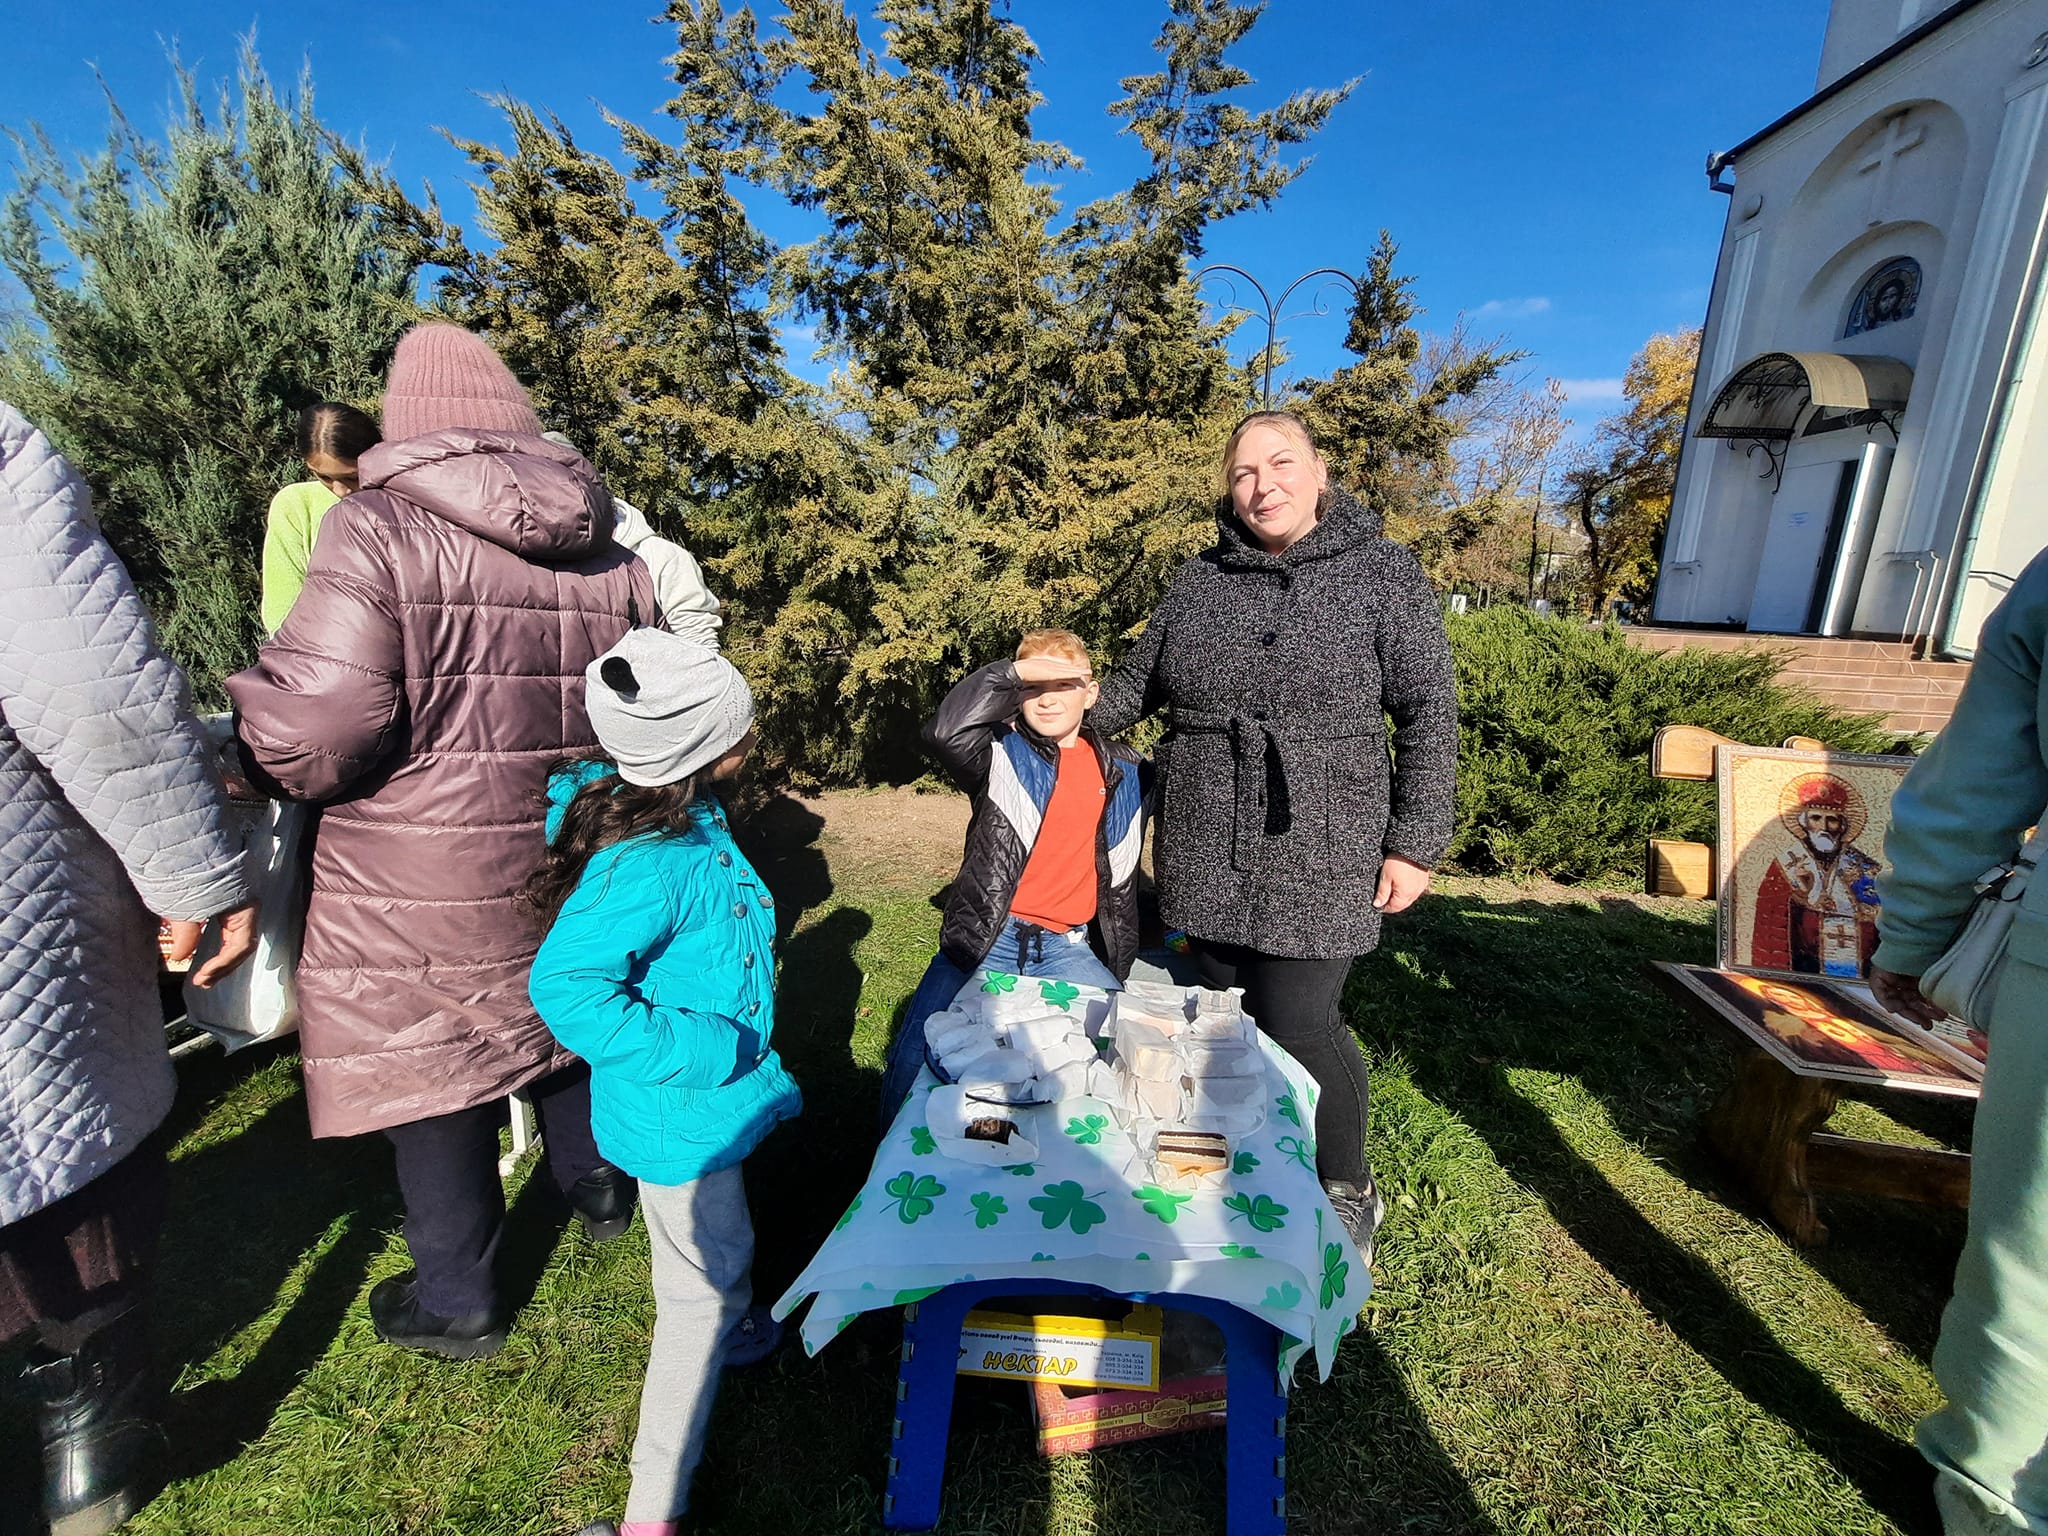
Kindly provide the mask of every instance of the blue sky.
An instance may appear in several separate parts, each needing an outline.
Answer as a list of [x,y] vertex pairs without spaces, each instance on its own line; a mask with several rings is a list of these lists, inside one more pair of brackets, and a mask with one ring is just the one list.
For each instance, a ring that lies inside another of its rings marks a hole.
[[[1276,285],[1319,265],[1357,268],[1381,225],[1394,231],[1431,328],[1447,328],[1462,310],[1480,335],[1500,334],[1531,353],[1530,376],[1565,379],[1582,424],[1613,408],[1627,359],[1647,336],[1702,318],[1726,201],[1706,189],[1703,163],[1811,93],[1826,16],[1826,0],[1777,0],[1745,8],[1740,48],[1720,46],[1733,15],[1674,0],[1275,0],[1238,55],[1258,83],[1244,95],[1257,108],[1299,87],[1360,82],[1312,148],[1315,162],[1272,209],[1219,227],[1208,252]],[[0,33],[9,39],[0,124],[40,123],[62,147],[89,150],[104,141],[107,113],[94,65],[137,124],[156,130],[170,104],[169,43],[208,80],[232,70],[237,36],[253,27],[267,68],[282,79],[310,60],[322,118],[389,162],[411,188],[431,180],[453,218],[474,222],[461,159],[434,129],[505,138],[481,93],[506,92],[558,113],[587,145],[614,148],[594,103],[658,128],[672,34],[648,20],[654,0],[589,0],[579,8],[524,0],[281,4],[273,0],[92,0],[0,0]],[[1102,109],[1119,95],[1118,77],[1151,69],[1160,8],[1145,0],[1019,0],[1012,11],[1041,47],[1039,132],[1079,153],[1087,169],[1060,177],[1069,207],[1128,183],[1140,157]],[[1291,322],[1285,334],[1304,367],[1323,368],[1340,359],[1342,312]],[[764,204],[756,211],[772,236],[802,239],[808,228]]]

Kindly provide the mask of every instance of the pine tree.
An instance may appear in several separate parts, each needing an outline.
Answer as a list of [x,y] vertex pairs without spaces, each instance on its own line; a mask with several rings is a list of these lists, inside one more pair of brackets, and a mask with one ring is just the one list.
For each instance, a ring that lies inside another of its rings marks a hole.
[[1079,209],[1063,238],[1071,257],[1071,301],[1064,311],[1073,352],[1066,452],[1068,505],[1060,508],[1059,525],[1084,527],[1089,537],[1068,556],[1071,574],[1063,596],[1072,620],[1092,640],[1113,646],[1142,622],[1178,561],[1213,537],[1211,514],[1219,492],[1214,465],[1221,443],[1247,405],[1248,382],[1225,350],[1235,321],[1208,321],[1192,275],[1211,225],[1270,203],[1307,167],[1284,153],[1314,136],[1353,87],[1300,91],[1262,112],[1247,112],[1231,96],[1256,82],[1227,56],[1256,23],[1264,7],[1221,0],[1171,0],[1154,46],[1165,68],[1123,79],[1124,96],[1107,109],[1147,152],[1148,166],[1132,187]]
[[218,679],[250,659],[258,633],[256,594],[265,509],[275,490],[306,474],[291,453],[297,411],[321,398],[373,404],[391,350],[413,311],[412,292],[421,252],[460,246],[434,208],[403,205],[404,239],[367,202],[362,158],[334,141],[316,117],[309,78],[282,99],[246,45],[237,80],[206,110],[190,72],[175,64],[183,109],[160,143],[145,137],[116,107],[108,146],[74,172],[39,131],[15,134],[23,174],[0,219],[0,258],[27,293],[30,309],[0,344],[0,391],[70,454],[92,484],[101,521],[150,604],[166,649],[186,667],[203,702],[219,702]]
[[[657,516],[676,514],[705,478],[705,426],[723,422],[747,396],[748,380],[734,378],[712,347],[716,335],[687,272],[671,252],[662,225],[639,210],[632,182],[607,158],[579,146],[564,124],[517,101],[500,99],[513,144],[509,151],[476,140],[452,140],[482,175],[473,185],[482,229],[496,244],[440,283],[440,300],[460,322],[490,337],[528,388],[541,419],[589,457],[614,491]],[[771,336],[762,363],[769,372],[776,366]]]
[[664,110],[681,128],[676,145],[616,120],[638,180],[658,193],[698,334],[693,346],[700,391],[680,430],[695,443],[696,469],[684,501],[694,541],[728,610],[728,647],[755,685],[766,757],[800,785],[914,770],[916,705],[876,662],[877,643],[914,635],[892,590],[917,530],[917,501],[907,478],[857,424],[787,372],[774,327],[788,300],[774,298],[778,254],[750,220],[735,185],[773,181],[786,118],[772,99],[783,70],[763,52],[750,10],[727,14],[717,0],[672,0],[667,12],[679,44],[669,63],[678,92]]
[[1270,200],[1300,169],[1280,157],[1327,119],[1343,92],[1303,92],[1270,111],[1250,114],[1226,98],[1252,82],[1224,58],[1256,20],[1259,8],[1202,0],[1173,0],[1159,43],[1167,68],[1126,82],[1126,98],[1111,109],[1146,146],[1151,165],[1138,186],[1064,218],[1045,177],[1077,162],[1032,132],[1034,44],[997,0],[883,0],[880,51],[869,49],[839,0],[791,0],[781,34],[761,45],[768,80],[801,82],[811,95],[803,110],[765,106],[754,120],[781,154],[756,175],[826,221],[826,234],[781,259],[782,282],[840,366],[837,410],[868,428],[872,449],[917,488],[915,559],[895,572],[863,670],[925,707],[960,668],[997,652],[1023,627],[1057,621],[1114,644],[1148,611],[1172,565],[1202,538],[1213,495],[1208,457],[1241,407],[1241,381],[1223,349],[1227,330],[1206,322],[1187,269],[1211,223]]
[[1312,429],[1333,476],[1383,515],[1389,536],[1414,547],[1427,568],[1441,576],[1450,557],[1480,537],[1490,522],[1485,505],[1465,502],[1454,493],[1452,449],[1469,426],[1469,404],[1483,395],[1525,353],[1461,341],[1425,361],[1424,339],[1413,323],[1420,313],[1410,294],[1415,277],[1395,271],[1398,246],[1385,229],[1358,277],[1345,346],[1359,361],[1304,386],[1296,407]]

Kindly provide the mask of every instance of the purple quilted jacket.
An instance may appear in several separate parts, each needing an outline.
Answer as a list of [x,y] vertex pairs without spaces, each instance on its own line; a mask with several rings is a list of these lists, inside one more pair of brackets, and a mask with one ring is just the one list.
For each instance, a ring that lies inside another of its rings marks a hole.
[[191,714],[184,676],[157,647],[142,601],[93,519],[86,485],[73,468],[12,408],[0,403],[0,1226],[11,1224],[79,1189],[123,1160],[164,1119],[176,1091],[156,984],[155,913],[171,918],[207,918],[249,899],[241,842],[228,831],[224,795],[203,735]]

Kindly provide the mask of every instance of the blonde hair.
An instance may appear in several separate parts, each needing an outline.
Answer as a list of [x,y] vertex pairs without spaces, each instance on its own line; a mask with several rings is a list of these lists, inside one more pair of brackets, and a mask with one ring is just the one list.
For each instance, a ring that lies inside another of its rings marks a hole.
[[1092,669],[1092,660],[1085,642],[1074,632],[1061,628],[1035,629],[1024,633],[1016,650],[1014,659],[1020,661],[1034,656],[1052,655]]
[[1255,426],[1269,426],[1279,431],[1318,466],[1324,463],[1306,424],[1290,411],[1262,410],[1248,415],[1232,430],[1223,448],[1219,468],[1222,493],[1227,497],[1231,491],[1231,471],[1236,451],[1243,436]]

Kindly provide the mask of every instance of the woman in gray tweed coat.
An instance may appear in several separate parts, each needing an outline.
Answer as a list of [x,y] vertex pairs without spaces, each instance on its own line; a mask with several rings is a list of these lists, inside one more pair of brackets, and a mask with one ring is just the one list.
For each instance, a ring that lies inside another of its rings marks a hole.
[[1219,542],[1181,567],[1134,649],[1104,684],[1090,722],[1111,736],[1166,708],[1156,859],[1164,921],[1190,934],[1208,985],[1244,987],[1248,1012],[1315,1076],[1318,1169],[1339,1215],[1367,1258],[1383,1206],[1363,1154],[1368,1077],[1360,1048],[1338,1008],[1352,959],[1375,948],[1383,915],[1403,911],[1423,893],[1452,833],[1457,710],[1450,654],[1438,600],[1411,553],[1381,536],[1381,519],[1330,479],[1304,425],[1291,414],[1263,411],[1245,419],[1225,445],[1222,468],[1229,500],[1218,512]]

